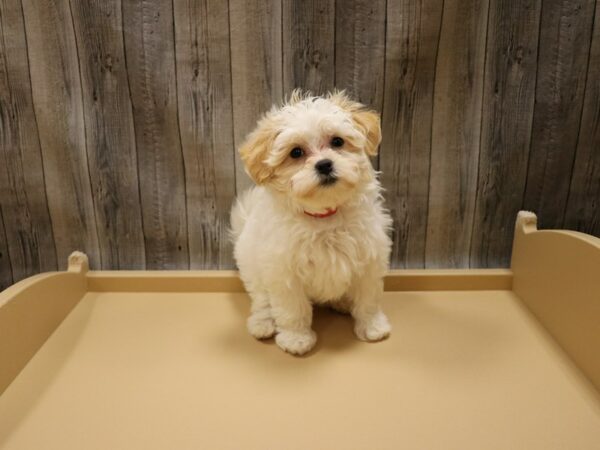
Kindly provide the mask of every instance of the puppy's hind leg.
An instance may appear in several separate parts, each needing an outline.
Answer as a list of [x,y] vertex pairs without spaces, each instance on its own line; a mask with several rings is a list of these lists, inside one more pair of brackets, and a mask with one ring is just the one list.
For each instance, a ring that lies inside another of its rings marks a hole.
[[270,302],[267,294],[263,292],[251,292],[250,296],[252,300],[251,309],[251,313],[247,321],[247,328],[251,335],[258,339],[266,339],[272,337],[275,333],[275,322],[272,316]]

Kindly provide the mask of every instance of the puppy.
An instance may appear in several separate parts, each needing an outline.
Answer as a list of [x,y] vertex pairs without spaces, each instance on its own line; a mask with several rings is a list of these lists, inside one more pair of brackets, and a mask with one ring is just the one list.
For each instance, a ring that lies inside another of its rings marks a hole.
[[369,159],[376,154],[381,138],[380,122],[378,114],[351,100],[342,92],[335,92],[323,97],[316,97],[294,90],[289,101],[281,107],[274,107],[259,121],[257,127],[247,138],[239,150],[247,172],[257,185],[238,198],[231,212],[231,229],[235,258],[244,284],[252,300],[251,314],[247,322],[248,331],[258,339],[274,336],[278,346],[289,353],[300,355],[312,350],[317,338],[311,327],[313,303],[326,304],[351,313],[355,321],[354,332],[360,340],[377,341],[389,336],[391,327],[379,304],[383,289],[383,276],[388,266],[391,243],[388,233],[392,221],[382,205],[381,188]]

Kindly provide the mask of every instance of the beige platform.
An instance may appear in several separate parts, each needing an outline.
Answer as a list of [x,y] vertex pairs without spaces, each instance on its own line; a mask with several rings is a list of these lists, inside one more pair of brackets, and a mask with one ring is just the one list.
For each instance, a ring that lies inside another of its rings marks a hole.
[[600,239],[572,232],[535,230],[535,216],[522,212],[518,219],[511,270],[461,271],[397,271],[387,276],[384,306],[394,328],[391,339],[373,345],[354,339],[351,318],[323,310],[316,310],[314,327],[320,337],[316,349],[302,359],[285,354],[271,341],[257,342],[244,331],[249,302],[233,272],[89,272],[84,255],[72,256],[68,272],[44,274],[23,281],[0,294],[0,393],[0,449],[462,449],[599,449],[600,445]]

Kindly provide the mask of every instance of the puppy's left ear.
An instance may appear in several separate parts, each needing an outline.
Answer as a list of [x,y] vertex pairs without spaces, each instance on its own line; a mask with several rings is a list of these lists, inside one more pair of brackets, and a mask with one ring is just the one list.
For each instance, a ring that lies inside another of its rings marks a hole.
[[379,114],[373,111],[364,109],[361,109],[352,113],[352,118],[358,129],[360,129],[366,138],[366,145],[365,150],[369,156],[374,156],[377,154],[379,145],[382,138],[380,120]]

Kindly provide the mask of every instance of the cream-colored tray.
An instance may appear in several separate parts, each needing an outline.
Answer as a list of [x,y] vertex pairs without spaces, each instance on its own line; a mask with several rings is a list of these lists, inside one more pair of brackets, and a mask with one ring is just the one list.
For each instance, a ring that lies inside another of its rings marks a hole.
[[244,329],[250,303],[235,272],[124,272],[88,271],[86,255],[76,253],[70,258],[68,271],[34,276],[0,293],[0,408],[0,449],[73,449],[446,449],[600,449],[600,239],[568,231],[537,231],[533,213],[520,213],[517,222],[511,270],[392,271],[387,278],[384,305],[394,328],[390,339],[377,344],[362,343],[353,336],[351,318],[325,310],[316,310],[314,325],[320,339],[314,351],[301,359],[281,352],[272,341],[257,342]]

